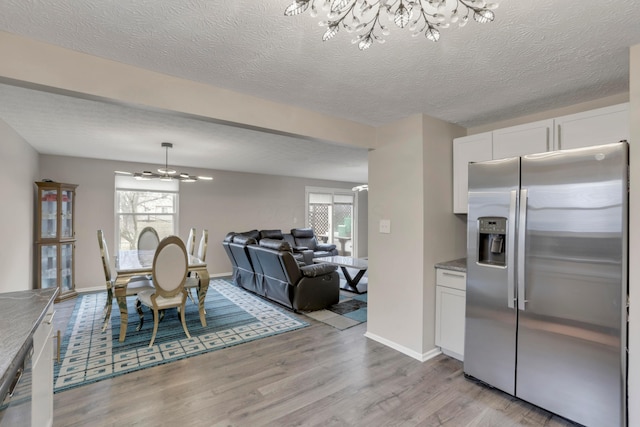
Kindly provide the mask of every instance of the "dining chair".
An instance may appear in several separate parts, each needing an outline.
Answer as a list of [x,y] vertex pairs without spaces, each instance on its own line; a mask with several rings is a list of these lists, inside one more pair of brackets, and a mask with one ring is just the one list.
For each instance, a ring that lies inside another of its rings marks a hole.
[[196,230],[195,228],[191,228],[186,242],[186,250],[188,254],[193,256],[194,254],[195,248]]
[[[159,311],[174,307],[179,309],[182,326],[187,337],[191,338],[186,325],[185,314],[185,305],[188,291],[184,287],[187,276],[188,266],[188,258],[186,248],[182,240],[178,237],[173,235],[165,238],[160,242],[154,256],[152,268],[152,275],[155,288],[138,293],[138,300],[153,311],[154,319],[154,327],[149,347],[153,346],[157,334],[159,319]],[[142,326],[143,318],[140,320]]]
[[[106,330],[111,313],[114,294],[115,277],[113,276],[108,248],[105,239],[103,230],[97,230],[97,235],[105,277],[107,292],[107,297],[104,309],[103,331]],[[132,280],[128,283],[126,291],[126,296],[133,296],[144,290],[153,290],[154,286],[151,280],[147,279],[143,276],[134,278],[137,280]],[[143,315],[140,304],[136,301],[136,310],[141,318]]]
[[[196,254],[197,258],[204,262],[205,261],[208,243],[208,229],[203,229],[202,235],[199,243],[198,250]],[[195,304],[196,304],[195,298],[194,298],[192,293],[192,289],[197,288],[199,284],[199,279],[196,274],[193,275],[189,274],[189,277],[186,282],[185,286],[188,290],[188,295],[190,300]]]
[[149,226],[144,228],[143,228],[138,237],[137,243],[138,257],[141,265],[144,265],[145,259],[148,260],[141,251],[147,252],[151,251],[155,251],[159,244],[160,239],[156,230],[153,227]]

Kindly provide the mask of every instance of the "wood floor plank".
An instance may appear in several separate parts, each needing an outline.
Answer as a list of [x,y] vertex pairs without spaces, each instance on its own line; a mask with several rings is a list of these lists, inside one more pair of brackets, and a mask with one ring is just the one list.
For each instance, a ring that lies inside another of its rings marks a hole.
[[[459,361],[442,355],[423,363],[364,337],[366,323],[342,331],[305,317],[309,327],[128,374],[54,394],[54,427],[151,425],[184,427],[197,426],[241,427],[272,426],[492,426],[543,426],[566,427],[572,424],[539,408],[465,378]],[[76,300],[67,300],[56,305],[55,329],[65,330]]]

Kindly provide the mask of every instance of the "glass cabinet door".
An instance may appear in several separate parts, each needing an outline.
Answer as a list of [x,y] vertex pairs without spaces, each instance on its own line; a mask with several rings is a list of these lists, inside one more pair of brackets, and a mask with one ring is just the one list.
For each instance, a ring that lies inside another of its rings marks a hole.
[[69,238],[73,237],[73,195],[73,191],[67,190],[62,190],[61,209],[61,238]]
[[57,237],[57,214],[58,216],[57,205],[58,191],[55,189],[42,189],[40,198],[41,208],[41,231],[40,239],[52,239]]
[[69,291],[73,289],[73,257],[74,247],[73,243],[66,243],[60,245],[61,258],[61,267],[60,271],[61,277],[61,291],[64,292]]
[[40,276],[41,280],[40,287],[43,289],[57,287],[57,275],[58,269],[57,256],[58,248],[57,244],[52,244],[50,245],[41,245],[41,272]]

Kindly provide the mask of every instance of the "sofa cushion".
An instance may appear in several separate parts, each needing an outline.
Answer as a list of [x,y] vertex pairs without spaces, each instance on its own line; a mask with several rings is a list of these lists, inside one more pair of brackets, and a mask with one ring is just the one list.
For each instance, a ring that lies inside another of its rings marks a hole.
[[224,242],[229,243],[233,241],[233,237],[238,233],[232,232],[228,232],[223,241]]
[[238,234],[233,237],[233,243],[241,244],[242,245],[257,244],[257,240],[253,237],[243,234]]
[[261,230],[259,233],[259,238],[262,239],[269,238],[267,239],[272,239],[283,240],[284,238],[282,231],[279,229],[274,229],[270,230]]
[[256,243],[260,238],[259,230],[255,229],[254,230],[246,231],[247,232],[237,233],[242,235],[247,236],[256,240]]
[[320,263],[318,264],[314,264],[301,267],[300,270],[305,277],[315,277],[322,276],[337,270],[338,266],[324,263]]
[[314,233],[312,228],[297,228],[291,230],[291,234],[296,238],[312,238],[314,237]]
[[287,241],[275,239],[265,238],[260,240],[259,245],[263,247],[279,251],[283,251],[290,252],[293,250]]

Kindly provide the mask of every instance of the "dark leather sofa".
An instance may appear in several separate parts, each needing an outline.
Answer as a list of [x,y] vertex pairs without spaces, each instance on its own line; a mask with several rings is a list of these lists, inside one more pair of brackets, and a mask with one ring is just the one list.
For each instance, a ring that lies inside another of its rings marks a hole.
[[243,288],[281,304],[296,311],[312,311],[322,309],[337,303],[339,299],[339,277],[337,271],[337,267],[326,264],[315,264],[305,265],[294,258],[291,246],[286,240],[263,238],[258,242],[252,233],[230,234],[222,242],[234,268],[233,277],[234,283]]
[[315,258],[339,255],[335,244],[321,243],[317,239],[312,228],[297,228],[290,231],[294,241],[294,249],[301,251],[307,249],[313,251],[313,257]]

